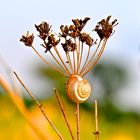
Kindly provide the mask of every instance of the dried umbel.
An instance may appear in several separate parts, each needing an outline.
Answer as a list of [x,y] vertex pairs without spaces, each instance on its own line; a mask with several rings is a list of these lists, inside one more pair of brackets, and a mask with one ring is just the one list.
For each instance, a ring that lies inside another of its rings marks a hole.
[[[38,37],[39,36],[43,42],[41,45],[45,49],[45,53],[50,53],[55,62],[59,65],[57,67],[53,65],[41,56],[38,51],[34,48],[33,43],[34,36],[28,34],[20,39],[26,46],[30,46],[41,59],[46,63],[53,69],[60,73],[68,78],[68,80],[66,84],[66,92],[69,98],[73,101],[77,103],[81,103],[87,100],[91,92],[91,87],[87,80],[83,79],[83,75],[84,76],[96,65],[104,50],[107,42],[109,38],[112,34],[113,32],[113,28],[118,24],[116,18],[114,21],[110,22],[111,15],[110,17],[109,15],[106,19],[102,19],[95,27],[92,31],[97,33],[99,37],[98,39],[94,39],[90,34],[84,31],[83,30],[87,23],[90,19],[89,17],[84,18],[83,20],[81,19],[72,19],[73,24],[69,25],[61,25],[60,28],[60,32],[57,36],[57,34],[52,32],[51,27],[53,27],[46,22],[42,22],[42,23],[38,25],[35,25],[36,29],[39,33]],[[86,56],[82,57],[84,53]],[[63,49],[65,53],[62,52]],[[66,54],[64,55],[62,57],[62,54]]]

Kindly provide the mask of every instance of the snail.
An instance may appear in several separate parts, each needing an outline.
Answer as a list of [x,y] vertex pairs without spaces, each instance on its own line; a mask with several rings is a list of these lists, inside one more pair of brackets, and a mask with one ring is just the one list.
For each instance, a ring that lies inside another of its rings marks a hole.
[[91,87],[88,81],[84,79],[78,75],[74,75],[72,74],[69,78],[66,84],[66,92],[68,96],[73,102],[77,103],[81,103],[86,101],[89,97],[91,93]]
[[[82,78],[84,76],[96,65],[105,49],[107,41],[109,38],[113,33],[113,28],[118,24],[117,19],[116,19],[111,22],[110,21],[111,16],[109,16],[105,19],[103,19],[95,25],[95,29],[91,30],[94,31],[98,34],[99,38],[100,39],[94,39],[89,33],[85,32],[83,32],[83,29],[90,18],[86,16],[83,20],[81,19],[72,19],[73,24],[69,26],[67,25],[61,25],[60,28],[59,36],[56,35],[58,34],[53,33],[51,29],[52,26],[47,23],[48,22],[43,22],[40,24],[35,26],[39,34],[38,35],[42,40],[44,42],[41,46],[45,49],[45,53],[49,53],[52,57],[52,59],[56,62],[57,66],[52,65],[50,62],[40,55],[40,54],[35,48],[33,45],[34,36],[33,34],[29,35],[28,31],[27,34],[22,36],[23,37],[19,40],[22,42],[27,46],[33,49],[34,52],[49,66],[54,70],[66,77],[68,77],[68,80],[66,84],[66,92],[68,96],[73,102],[77,103],[81,103],[86,101],[90,95],[91,93],[91,87],[88,81]],[[93,50],[92,46],[94,46]]]

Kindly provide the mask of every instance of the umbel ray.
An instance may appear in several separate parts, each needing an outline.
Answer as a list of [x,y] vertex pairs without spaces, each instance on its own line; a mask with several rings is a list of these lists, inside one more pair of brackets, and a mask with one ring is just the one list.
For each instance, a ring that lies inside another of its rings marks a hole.
[[[118,24],[117,20],[116,19],[111,22],[110,21],[111,16],[109,16],[105,19],[102,19],[95,27],[92,31],[92,32],[96,32],[99,38],[94,40],[90,33],[84,32],[84,28],[87,23],[90,19],[89,17],[83,18],[85,19],[72,19],[72,24],[68,26],[69,25],[61,25],[60,28],[60,32],[58,35],[51,30],[52,25],[50,25],[46,22],[42,22],[41,24],[37,25],[35,23],[35,27],[38,33],[38,37],[42,40],[42,42],[41,46],[45,49],[45,54],[50,53],[51,56],[58,66],[52,64],[42,56],[40,54],[36,49],[33,44],[34,39],[34,35],[27,32],[27,34],[22,36],[23,37],[19,40],[22,42],[27,46],[31,48],[45,63],[53,69],[60,73],[68,78],[66,85],[66,92],[71,101],[72,101],[79,104],[84,102],[87,100],[91,93],[91,87],[89,82],[83,78],[97,63],[99,60],[106,46],[107,41],[114,32],[113,28]],[[84,56],[84,55],[86,51],[86,56]],[[64,53],[61,52],[63,51]]]

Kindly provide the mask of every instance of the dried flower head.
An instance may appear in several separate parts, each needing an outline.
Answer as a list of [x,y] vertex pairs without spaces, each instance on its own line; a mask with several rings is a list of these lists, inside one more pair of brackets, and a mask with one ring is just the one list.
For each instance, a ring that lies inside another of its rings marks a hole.
[[50,32],[51,27],[48,23],[43,21],[41,24],[37,25],[35,23],[35,27],[38,32],[39,32],[39,37],[43,40],[45,40],[48,36]]
[[76,44],[74,42],[73,43],[71,39],[69,39],[65,41],[66,42],[61,44],[65,52],[67,53],[71,51],[75,51],[76,49]]
[[99,22],[98,23],[95,28],[94,30],[95,30],[101,39],[105,38],[108,39],[112,33],[113,29],[113,27],[115,27],[118,23],[117,24],[117,19],[116,19],[110,23],[109,23],[111,16],[109,16],[105,19],[103,19]]
[[23,42],[26,46],[31,47],[34,39],[34,35],[32,33],[30,36],[28,31],[26,34],[27,35],[22,35],[22,39],[21,37],[20,41]]
[[[99,22],[97,24],[94,30],[93,31],[97,32],[99,38],[98,40],[93,38],[92,35],[82,30],[90,19],[89,17],[84,18],[83,20],[81,19],[72,19],[73,24],[69,25],[61,25],[60,27],[60,31],[59,35],[57,35],[51,31],[50,30],[52,26],[50,25],[46,22],[42,22],[41,24],[37,25],[35,24],[36,29],[39,33],[39,37],[41,38],[43,42],[41,45],[45,48],[45,52],[50,53],[55,62],[58,64],[59,68],[54,66],[44,59],[39,53],[32,45],[34,37],[33,34],[31,35],[28,34],[20,39],[26,46],[32,46],[32,48],[40,58],[52,68],[59,72],[60,73],[68,77],[73,74],[78,75],[82,77],[86,74],[95,66],[102,54],[105,48],[108,38],[112,35],[113,29],[117,24],[118,24],[116,18],[114,21],[110,22],[111,15],[106,18],[107,19],[103,19]],[[66,55],[62,55],[62,50],[64,50],[65,54]],[[86,56],[83,57],[84,52]]]
[[57,41],[54,35],[54,34],[52,34],[48,36],[48,38],[47,42],[45,41],[43,42],[45,43],[41,45],[45,48],[46,48],[45,52],[50,51],[51,48],[54,47],[55,47],[59,44],[60,40],[59,38]]
[[87,46],[92,46],[94,42],[93,38],[91,37],[90,36],[90,35],[84,32],[85,33],[80,33],[79,35],[79,39],[82,40],[80,41],[84,43],[85,41],[85,44],[89,45]]
[[77,29],[80,31],[82,31],[82,30],[88,21],[89,20],[91,19],[89,17],[85,17],[87,18],[84,18],[84,20],[80,19],[72,19],[72,21]]

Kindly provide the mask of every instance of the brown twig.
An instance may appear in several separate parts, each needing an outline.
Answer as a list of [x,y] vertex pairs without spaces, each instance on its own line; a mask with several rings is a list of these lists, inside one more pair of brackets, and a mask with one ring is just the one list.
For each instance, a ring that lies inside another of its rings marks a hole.
[[74,71],[74,75],[76,72],[76,68],[75,55],[75,51],[73,51],[73,61]]
[[64,118],[70,133],[72,140],[74,140],[74,136],[73,135],[72,130],[68,121],[66,113],[63,105],[61,100],[60,99],[58,92],[55,88],[54,90],[55,94],[57,99],[62,112]]
[[52,65],[42,57],[36,49],[32,46],[31,46],[33,50],[44,62],[54,70],[63,75],[67,77],[69,75],[65,73],[61,70]]
[[77,72],[79,75],[79,71],[80,69],[81,63],[83,56],[84,45],[83,42],[82,42],[80,54],[79,58],[78,67],[78,72]]
[[68,68],[64,62],[57,48],[58,47],[53,47],[55,51],[63,65],[68,75],[70,74],[70,72]]
[[[88,69],[84,70],[86,71],[82,73],[82,76],[86,75],[97,63],[99,60],[106,46],[107,40],[108,39],[104,39],[102,42],[100,51],[99,52],[95,59],[90,66],[90,62],[91,64],[90,60],[89,63],[90,61],[89,66],[85,67]],[[94,56],[94,54],[92,55]],[[93,58],[94,58],[95,57],[93,57]]]
[[18,73],[14,72],[15,75],[18,80],[24,88],[26,91],[34,101],[35,101],[43,115],[48,122],[51,126],[53,129],[57,134],[61,140],[65,140],[64,139],[60,133],[54,125],[50,120],[45,112],[43,107],[42,104],[39,103],[29,90],[24,84],[17,74]]
[[76,115],[77,129],[77,140],[80,140],[80,114],[79,107],[79,103],[77,103],[76,106]]
[[71,70],[72,75],[74,71],[73,68],[70,55],[69,53],[70,52],[66,53],[66,55],[68,62],[69,65]]
[[50,53],[58,65],[63,69],[64,69],[64,71],[68,74],[69,74],[63,65],[60,65],[62,64],[58,61],[60,60],[57,60],[57,59],[54,54],[53,54],[51,50],[49,50]]
[[92,133],[95,134],[95,140],[99,140],[99,136],[100,132],[99,132],[98,119],[98,111],[97,100],[95,100],[95,132]]

